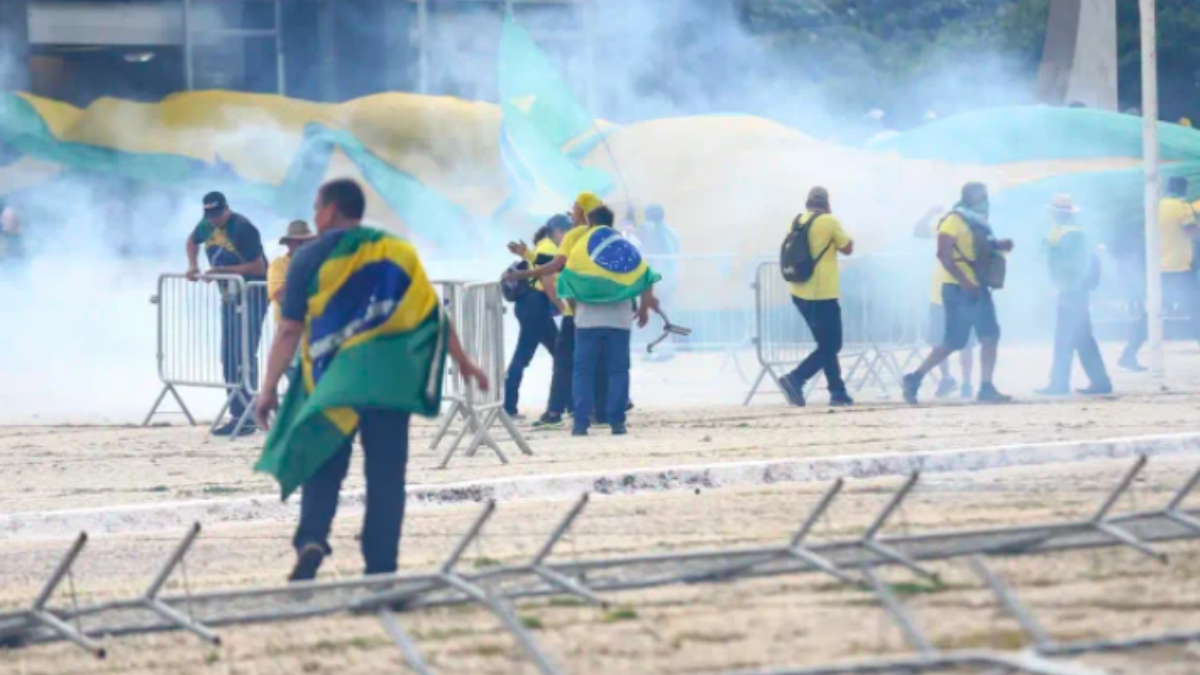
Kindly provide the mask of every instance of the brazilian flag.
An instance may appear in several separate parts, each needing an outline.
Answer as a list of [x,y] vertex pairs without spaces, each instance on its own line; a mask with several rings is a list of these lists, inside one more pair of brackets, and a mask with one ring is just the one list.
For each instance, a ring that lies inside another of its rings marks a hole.
[[566,265],[559,276],[556,289],[560,297],[590,304],[614,303],[635,299],[662,277],[649,268],[638,249],[611,227],[592,227],[568,255]]
[[375,229],[357,228],[346,232],[318,271],[311,286],[300,352],[301,376],[292,381],[255,470],[271,474],[279,481],[284,500],[320,469],[357,430],[359,420],[355,408],[378,408],[408,412],[431,417],[439,412],[448,330],[437,297],[411,244]]

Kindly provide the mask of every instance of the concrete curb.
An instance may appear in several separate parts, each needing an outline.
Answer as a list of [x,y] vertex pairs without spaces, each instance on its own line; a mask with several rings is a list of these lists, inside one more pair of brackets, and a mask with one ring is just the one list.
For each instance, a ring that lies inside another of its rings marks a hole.
[[[1196,454],[1200,459],[1200,434],[1177,434],[1076,442],[1039,443],[943,451],[879,454],[808,459],[800,458],[538,476],[436,485],[409,485],[409,508],[417,509],[464,505],[492,499],[501,502],[528,500],[556,500],[573,498],[583,492],[613,496],[797,482],[827,481],[838,477],[863,479],[905,475],[917,469],[925,473],[964,472],[1129,458],[1139,455],[1156,456]],[[274,495],[243,498],[160,503],[71,510],[18,513],[0,516],[0,542],[74,537],[80,530],[94,534],[119,534],[182,529],[197,521],[208,525],[295,520],[299,502],[281,503]],[[361,512],[364,502],[363,491],[342,493],[341,513]]]

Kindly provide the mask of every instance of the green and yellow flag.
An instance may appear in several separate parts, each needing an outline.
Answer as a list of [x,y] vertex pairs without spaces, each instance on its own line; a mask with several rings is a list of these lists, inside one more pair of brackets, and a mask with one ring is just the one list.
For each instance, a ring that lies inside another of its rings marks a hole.
[[346,232],[318,271],[309,293],[308,309],[300,351],[301,376],[292,381],[255,470],[271,474],[279,481],[283,500],[318,471],[356,432],[359,421],[355,408],[382,408],[435,417],[440,407],[448,325],[443,321],[438,299],[411,244],[377,230],[360,228]]
[[557,284],[557,293],[560,297],[590,304],[614,303],[634,299],[662,278],[651,270],[635,246],[611,227],[593,227],[572,250],[567,258],[567,264],[559,276]]

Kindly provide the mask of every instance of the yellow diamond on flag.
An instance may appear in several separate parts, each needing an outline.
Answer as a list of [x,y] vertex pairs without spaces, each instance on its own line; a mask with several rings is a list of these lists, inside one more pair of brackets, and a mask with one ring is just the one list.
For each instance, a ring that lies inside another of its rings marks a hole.
[[523,112],[528,114],[538,99],[537,95],[528,95],[530,96],[514,97],[511,99],[511,103]]

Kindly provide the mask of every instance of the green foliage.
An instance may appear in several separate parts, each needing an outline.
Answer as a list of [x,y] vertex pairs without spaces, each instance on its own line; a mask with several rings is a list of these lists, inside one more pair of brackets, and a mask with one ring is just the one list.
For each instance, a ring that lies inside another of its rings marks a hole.
[[[741,24],[833,108],[859,115],[876,106],[887,111],[890,122],[904,127],[915,123],[928,107],[945,114],[965,109],[1032,101],[1045,37],[1050,0],[926,0],[904,4],[874,0],[741,0],[737,8]],[[1158,0],[1158,31],[1160,100],[1164,120],[1188,115],[1200,123],[1200,3],[1190,0]],[[1122,107],[1140,106],[1140,32],[1137,0],[1117,0],[1120,92]]]

